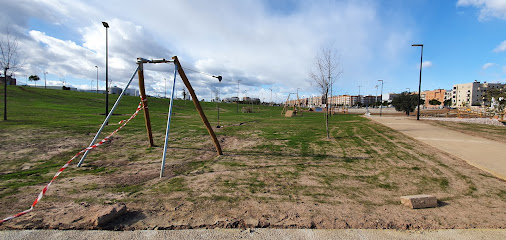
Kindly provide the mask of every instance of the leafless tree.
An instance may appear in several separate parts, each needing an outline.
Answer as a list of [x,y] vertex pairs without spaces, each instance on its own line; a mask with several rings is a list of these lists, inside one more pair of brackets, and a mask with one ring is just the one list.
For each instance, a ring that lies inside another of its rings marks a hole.
[[322,46],[319,50],[314,60],[314,64],[312,68],[309,72],[310,84],[318,89],[322,95],[322,103],[326,103],[326,110],[324,114],[325,119],[326,127],[327,138],[330,138],[329,129],[329,125],[328,121],[329,117],[329,103],[328,99],[329,91],[333,85],[342,73],[342,69],[340,67],[340,58],[337,53],[337,50],[331,45],[326,46]]
[[219,89],[215,87],[214,88],[213,86],[211,90],[213,94],[214,92],[214,96],[215,96],[213,100],[216,102],[220,101],[219,100]]
[[23,59],[20,55],[20,52],[18,46],[18,39],[11,36],[7,28],[5,35],[4,33],[3,39],[0,39],[0,54],[1,52],[0,67],[2,68],[4,75],[4,120],[7,120],[7,71],[15,72],[17,70],[21,67]]

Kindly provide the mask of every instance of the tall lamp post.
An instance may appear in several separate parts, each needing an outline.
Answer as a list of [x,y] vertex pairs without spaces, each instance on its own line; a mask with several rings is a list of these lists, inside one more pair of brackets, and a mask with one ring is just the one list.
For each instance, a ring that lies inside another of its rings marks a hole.
[[217,78],[219,82],[218,93],[218,111],[217,109],[218,113],[218,124],[217,128],[220,128],[221,126],[219,122],[220,118],[220,101],[221,103],[220,94],[220,90],[221,86],[222,76],[214,76],[214,75],[211,77]]
[[377,81],[381,81],[381,85],[380,100],[380,116],[382,116],[382,108],[383,102],[382,98],[383,84],[383,80],[379,80]]
[[358,107],[362,107],[360,106],[358,106],[359,105],[361,105],[362,101],[361,100],[361,93],[360,95],[361,90],[360,92],[362,86],[358,86],[359,90],[358,99],[358,104],[357,104]]
[[418,119],[419,121],[420,113],[421,95],[421,80],[422,70],[423,52],[423,44],[414,44],[411,46],[420,46],[421,48],[421,57],[420,66],[419,83],[418,101],[417,121]]
[[45,73],[44,71],[45,88],[46,89],[47,89],[47,85],[46,74],[48,74],[47,70]]
[[94,66],[96,67],[97,76],[96,83],[96,93],[98,93],[98,66]]
[[106,29],[106,108],[105,115],[107,118],[108,112],[108,30],[109,26],[107,22],[102,22],[103,25]]

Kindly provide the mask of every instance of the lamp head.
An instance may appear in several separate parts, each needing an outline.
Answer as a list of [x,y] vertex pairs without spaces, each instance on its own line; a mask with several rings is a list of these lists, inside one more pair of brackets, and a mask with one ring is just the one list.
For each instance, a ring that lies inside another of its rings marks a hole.
[[419,46],[423,47],[423,44],[412,44],[412,46]]
[[102,23],[105,28],[109,28],[109,26],[107,22],[102,22]]
[[214,76],[214,75],[211,77],[217,78],[219,81],[220,83],[222,80],[222,76]]

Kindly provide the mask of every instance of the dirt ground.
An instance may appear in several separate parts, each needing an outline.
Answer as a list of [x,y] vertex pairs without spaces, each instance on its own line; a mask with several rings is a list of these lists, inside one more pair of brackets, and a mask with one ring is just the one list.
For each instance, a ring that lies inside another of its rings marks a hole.
[[[349,131],[334,125],[335,132],[339,133],[331,142],[335,147],[326,150],[324,154],[302,154],[290,151],[280,154],[267,150],[255,150],[265,142],[246,124],[243,131],[248,132],[248,138],[219,135],[225,155],[217,157],[209,137],[187,139],[186,144],[170,148],[164,178],[158,178],[162,147],[146,148],[145,136],[118,135],[108,144],[91,153],[81,169],[71,166],[56,180],[42,200],[32,212],[2,225],[0,229],[114,229],[119,230],[217,228],[327,228],[418,229],[484,228],[506,228],[506,182],[469,165],[463,161],[378,124],[373,122],[352,128],[353,140],[339,134]],[[2,135],[1,162],[12,167],[2,168],[1,175],[36,166],[42,160],[61,156],[61,165],[83,146],[88,144],[90,136],[84,136],[61,142],[56,140],[59,134],[32,142],[32,132],[20,131]],[[32,186],[19,187],[18,192],[0,198],[0,217],[6,217],[28,208],[45,184],[41,183]],[[93,226],[92,221],[103,206],[125,202],[129,212],[106,226]],[[399,196],[413,194],[432,194],[438,197],[439,207],[413,210],[400,205]],[[53,167],[46,173],[39,173],[48,182],[59,167]],[[359,141],[363,147],[346,148],[347,141]],[[25,160],[34,153],[39,153],[37,160]],[[283,146],[282,139],[268,143]],[[360,134],[365,129],[372,134]],[[163,139],[162,135],[155,135],[155,139]],[[61,151],[70,148],[76,151]],[[4,187],[0,193],[7,191]]]

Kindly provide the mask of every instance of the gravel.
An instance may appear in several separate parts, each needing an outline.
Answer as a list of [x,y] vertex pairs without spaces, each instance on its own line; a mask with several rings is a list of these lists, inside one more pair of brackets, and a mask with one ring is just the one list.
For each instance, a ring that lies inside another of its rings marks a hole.
[[441,121],[456,122],[471,123],[484,124],[500,126],[505,126],[504,124],[500,122],[496,119],[482,118],[442,118],[426,117],[428,118],[423,118],[423,120],[434,120]]

